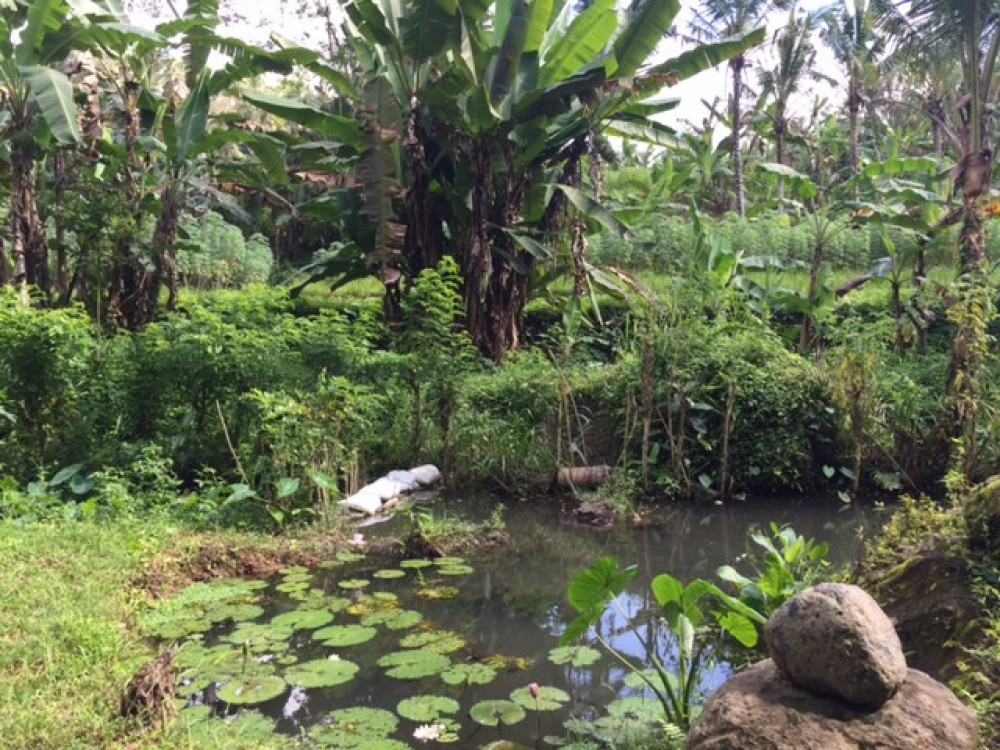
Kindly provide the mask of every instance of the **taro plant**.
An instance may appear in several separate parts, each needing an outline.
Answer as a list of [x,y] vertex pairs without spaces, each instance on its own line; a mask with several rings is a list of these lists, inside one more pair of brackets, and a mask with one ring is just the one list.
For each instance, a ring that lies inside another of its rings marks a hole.
[[[677,650],[673,668],[667,666],[667,659],[659,651],[656,639],[643,634],[643,627],[625,612],[618,599],[638,571],[635,565],[622,569],[616,557],[604,556],[575,576],[568,586],[568,600],[579,616],[565,629],[561,643],[567,647],[589,632],[607,652],[629,670],[639,685],[649,689],[659,703],[668,722],[685,731],[690,727],[702,696],[698,694],[698,685],[709,664],[713,636],[730,636],[748,649],[758,642],[757,628],[767,621],[759,612],[727,594],[710,582],[697,579],[686,585],[666,573],[652,579],[650,588],[658,609],[655,616],[669,630]],[[628,631],[642,647],[650,667],[644,668],[633,663],[606,638],[597,627],[610,605],[628,624]]]
[[779,527],[774,523],[770,523],[770,535],[758,530],[750,531],[749,538],[756,547],[747,556],[753,576],[745,576],[728,564],[717,569],[717,575],[723,580],[738,587],[740,601],[765,617],[769,616],[786,601],[810,585],[817,583],[829,566],[827,558],[830,546],[798,534],[789,526]]

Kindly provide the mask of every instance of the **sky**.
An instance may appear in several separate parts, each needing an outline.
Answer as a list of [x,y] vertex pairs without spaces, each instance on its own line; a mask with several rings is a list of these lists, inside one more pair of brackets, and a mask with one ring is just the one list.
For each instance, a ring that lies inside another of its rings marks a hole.
[[[307,45],[311,34],[318,32],[317,21],[304,21],[291,14],[283,16],[276,12],[274,3],[257,0],[230,0],[232,9],[246,18],[246,22],[224,26],[224,33],[263,45],[274,31],[282,36]],[[686,123],[699,124],[708,112],[702,101],[712,102],[717,99],[724,112],[730,88],[726,65],[722,64],[662,93],[664,97],[678,97],[681,101],[678,107],[658,119],[682,131],[689,129]],[[840,106],[846,98],[846,93],[825,83],[809,81],[806,92],[794,98],[790,106],[790,115],[807,116],[816,95],[827,98],[830,107]],[[769,49],[775,31],[782,27],[787,20],[787,12],[773,12],[767,17],[768,35],[765,45],[750,53],[745,81],[755,87],[760,66],[774,59]],[[817,41],[817,68],[823,73],[836,79],[842,78],[831,53]],[[665,59],[682,51],[684,47],[680,41],[667,39],[657,51],[657,58]],[[131,14],[133,22],[150,26],[165,19],[166,15],[155,18],[148,13],[135,12]],[[800,0],[798,7],[803,11],[814,10],[830,4],[831,0]],[[689,10],[695,3],[686,0],[677,21],[678,28],[685,29],[691,14]]]

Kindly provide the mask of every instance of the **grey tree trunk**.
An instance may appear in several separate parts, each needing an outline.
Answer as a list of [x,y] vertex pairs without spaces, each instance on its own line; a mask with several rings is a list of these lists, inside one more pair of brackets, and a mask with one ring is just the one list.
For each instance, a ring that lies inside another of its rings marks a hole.
[[745,63],[745,58],[741,55],[731,59],[729,63],[733,78],[733,87],[731,107],[732,119],[732,129],[731,133],[735,196],[737,212],[741,218],[745,218],[745,193],[740,135],[742,114],[741,109],[742,73]]

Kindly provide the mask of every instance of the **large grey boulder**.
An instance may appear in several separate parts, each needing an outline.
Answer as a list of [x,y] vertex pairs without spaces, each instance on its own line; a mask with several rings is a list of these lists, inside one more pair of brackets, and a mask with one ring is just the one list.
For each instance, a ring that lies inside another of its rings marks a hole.
[[732,678],[711,698],[688,736],[685,750],[804,750],[808,748],[828,750],[974,750],[978,745],[978,727],[974,715],[946,687],[919,671],[910,670],[898,692],[875,712],[847,704],[835,698],[817,695],[795,684],[770,660],[764,660]]
[[897,691],[907,677],[907,665],[900,641],[892,623],[872,597],[859,587],[847,584],[825,583],[805,589],[781,606],[768,621],[764,635],[774,662],[794,683],[815,692],[842,698],[852,704],[872,708],[880,707]]

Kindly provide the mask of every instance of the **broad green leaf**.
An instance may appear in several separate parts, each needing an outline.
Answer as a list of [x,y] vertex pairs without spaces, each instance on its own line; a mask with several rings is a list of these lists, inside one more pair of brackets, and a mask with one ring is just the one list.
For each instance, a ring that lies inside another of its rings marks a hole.
[[539,686],[535,685],[533,695],[532,686],[517,688],[510,695],[511,700],[527,710],[544,711],[553,711],[558,710],[571,700],[570,695],[563,690],[552,686],[545,685]]
[[452,663],[449,658],[442,654],[429,651],[414,649],[389,653],[378,659],[377,664],[385,669],[388,676],[400,679],[418,679],[441,673],[450,668]]
[[361,129],[356,120],[324,112],[301,102],[260,92],[243,91],[241,95],[243,99],[264,111],[310,129],[322,135],[336,140],[348,146],[359,148],[362,142]]
[[497,675],[496,670],[488,665],[477,663],[462,663],[453,665],[440,674],[443,681],[450,685],[473,684],[487,684],[493,681]]
[[575,668],[580,668],[592,665],[598,661],[601,655],[598,650],[586,645],[577,645],[575,646],[562,646],[552,649],[548,655],[548,659],[553,663],[559,665],[568,664]]
[[654,66],[643,74],[652,76],[667,75],[675,77],[677,82],[690,78],[703,71],[744,53],[748,50],[763,43],[766,37],[766,27],[761,27],[742,35],[734,36],[716,43],[704,43],[675,57]]
[[295,685],[306,688],[317,688],[330,687],[350,682],[360,670],[359,666],[353,662],[337,658],[325,658],[294,665],[286,671],[285,678],[289,684]]
[[276,484],[276,494],[278,498],[286,498],[298,491],[300,484],[300,479],[296,477],[283,477],[278,480]]
[[284,693],[287,688],[285,681],[278,676],[267,676],[234,678],[225,684],[217,693],[219,700],[236,705],[250,705],[262,703],[276,698]]
[[726,632],[747,648],[751,648],[755,647],[758,641],[758,634],[757,629],[749,619],[739,613],[733,612],[728,612],[719,617],[719,624]]
[[680,0],[647,0],[639,5],[639,9],[616,40],[613,49],[618,64],[614,74],[616,78],[627,78],[633,76],[646,61],[649,56],[670,30],[675,17],[680,10]]
[[175,118],[176,130],[173,143],[168,142],[168,149],[172,147],[171,157],[175,164],[183,163],[194,151],[197,145],[206,134],[210,100],[207,84],[209,73],[206,68],[198,78],[194,86],[180,107]]
[[516,78],[527,39],[532,5],[528,0],[512,0],[512,8],[510,20],[506,28],[502,42],[490,65],[486,80],[490,103],[495,107],[505,98],[510,91]]
[[582,213],[588,217],[594,219],[619,236],[628,237],[631,231],[609,211],[579,189],[568,185],[557,184],[553,186],[564,193],[569,201]]
[[585,570],[579,572],[570,582],[567,594],[570,604],[579,612],[587,612],[598,607],[602,608],[612,599],[622,593],[636,574],[638,568],[634,565],[621,569],[617,557],[605,556],[598,560]]
[[486,726],[510,725],[518,723],[525,718],[525,712],[523,708],[513,701],[497,700],[485,700],[474,704],[469,711],[469,716],[477,723]]
[[324,645],[337,648],[357,645],[372,640],[377,634],[377,629],[356,624],[350,625],[336,625],[325,627],[313,633],[313,640],[321,641]]
[[309,739],[323,747],[336,748],[340,750],[370,746],[375,747],[373,743],[386,738],[396,731],[400,721],[392,713],[383,709],[367,707],[352,707],[333,711],[329,715],[329,723],[321,723],[314,726],[308,733]]
[[397,713],[404,718],[419,722],[432,722],[444,715],[455,714],[460,710],[459,702],[449,697],[434,695],[419,695],[402,700],[397,706]]
[[545,50],[538,82],[539,87],[546,87],[578,72],[593,61],[604,49],[616,31],[619,21],[613,0],[598,0],[593,5],[575,18],[565,34],[556,39],[550,48]]
[[651,583],[651,589],[658,604],[662,609],[672,604],[681,605],[684,589],[684,585],[677,579],[667,574],[662,574],[655,577]]
[[67,76],[61,72],[41,65],[23,65],[18,68],[29,88],[31,95],[54,136],[61,145],[68,145],[79,143],[80,137],[72,86]]
[[716,575],[723,580],[742,588],[742,587],[752,584],[751,580],[737,571],[731,565],[725,565],[717,568]]
[[429,59],[444,49],[454,31],[456,15],[458,8],[456,0],[407,0],[406,11],[400,22],[402,47],[407,54],[419,62]]

